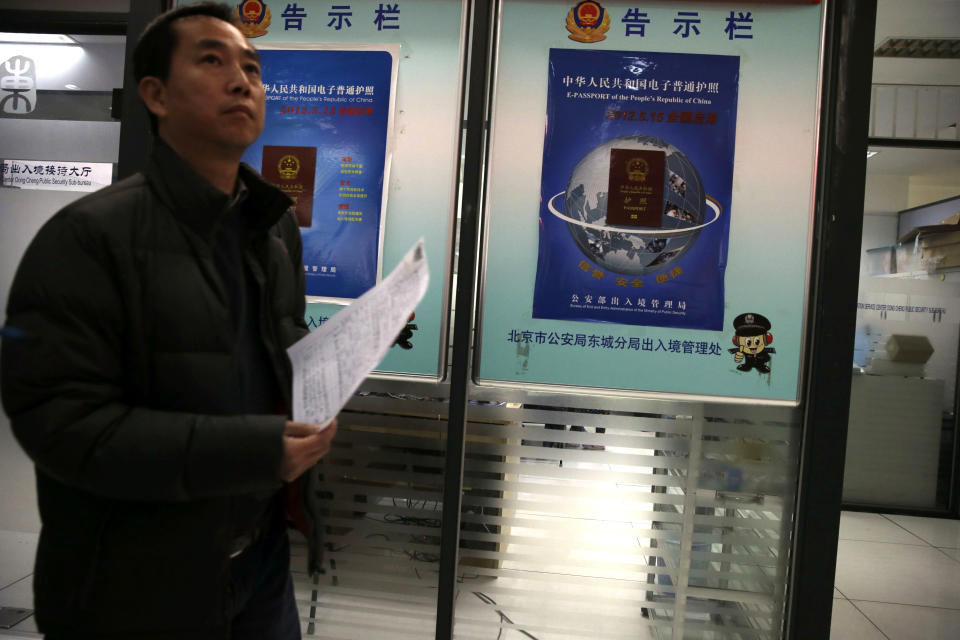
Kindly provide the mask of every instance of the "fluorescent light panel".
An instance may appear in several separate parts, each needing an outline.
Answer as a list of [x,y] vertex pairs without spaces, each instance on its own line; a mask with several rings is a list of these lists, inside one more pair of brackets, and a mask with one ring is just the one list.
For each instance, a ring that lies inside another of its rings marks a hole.
[[24,33],[0,32],[0,42],[11,43],[46,44],[79,44],[76,40],[66,35],[60,34]]
[[881,43],[875,51],[875,57],[937,58],[960,58],[960,38],[925,38],[891,37]]

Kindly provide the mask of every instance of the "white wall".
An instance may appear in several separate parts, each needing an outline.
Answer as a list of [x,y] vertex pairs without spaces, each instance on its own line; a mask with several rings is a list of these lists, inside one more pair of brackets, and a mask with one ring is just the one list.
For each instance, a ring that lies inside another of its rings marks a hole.
[[897,236],[897,215],[895,211],[890,213],[869,215],[864,217],[861,250],[865,251],[872,248],[890,245],[896,242]]
[[[116,162],[119,142],[119,122],[81,122],[7,119],[3,117],[0,121],[0,138],[3,142],[3,154],[6,158],[102,162]],[[23,252],[41,225],[63,206],[85,194],[80,192],[43,191],[1,188],[0,194],[0,322],[5,320],[9,288]],[[40,523],[36,504],[35,481],[32,463],[16,442],[5,414],[0,414],[0,530],[39,532]]]
[[[960,0],[878,0],[875,40],[877,46],[890,37],[960,38]],[[956,60],[935,59],[874,58],[873,71],[873,84],[885,84],[960,85],[960,66]]]
[[[0,117],[0,136],[3,158],[22,159],[103,162],[116,162],[119,137],[119,124],[111,122],[85,122],[26,120]],[[72,83],[86,91],[105,91],[122,86],[123,38],[82,36],[82,45],[34,47],[25,53],[22,45],[0,44],[0,62],[18,53],[35,57],[39,67],[39,89],[65,90],[65,84]],[[23,251],[41,225],[61,207],[84,194],[77,192],[40,191],[0,188],[0,325],[5,319],[9,287]],[[6,415],[0,412],[0,530],[36,532],[40,529],[33,465],[14,438]],[[22,9],[38,10],[124,12],[129,11],[129,0],[41,0],[29,3],[1,0],[0,12]]]
[[[960,181],[946,183],[941,179],[933,179],[916,176],[910,178],[907,209],[951,198],[960,195]],[[960,204],[958,210],[953,213],[960,213]]]
[[904,175],[878,174],[869,173],[871,163],[868,159],[868,173],[866,177],[866,182],[864,200],[864,214],[867,216],[879,214],[893,214],[904,209],[908,208],[909,177]]

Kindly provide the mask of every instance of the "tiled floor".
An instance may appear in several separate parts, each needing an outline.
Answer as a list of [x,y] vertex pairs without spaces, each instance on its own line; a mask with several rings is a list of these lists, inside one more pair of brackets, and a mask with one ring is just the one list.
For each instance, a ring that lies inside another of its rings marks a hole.
[[[13,532],[0,530],[0,607],[23,608],[31,608],[33,599],[32,594],[32,571],[38,536],[37,534]],[[14,638],[39,638],[35,622],[32,616],[15,626],[11,632],[0,629],[0,634],[5,640],[9,640],[10,636],[2,634],[9,634]]]
[[[842,514],[834,596],[832,640],[954,640],[960,637],[960,521],[846,512]],[[31,603],[31,570],[37,535],[0,531],[0,607],[29,607]],[[32,616],[9,631],[0,630],[0,638],[40,638]]]
[[844,512],[841,518],[831,640],[954,640],[960,637],[960,521],[916,517]]

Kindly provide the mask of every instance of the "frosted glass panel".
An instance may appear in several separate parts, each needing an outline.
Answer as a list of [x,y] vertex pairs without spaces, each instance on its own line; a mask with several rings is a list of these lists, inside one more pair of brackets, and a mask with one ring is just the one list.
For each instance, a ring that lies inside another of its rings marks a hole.
[[471,407],[465,468],[463,511],[455,637],[461,639],[504,637],[644,639],[677,638],[779,638],[789,534],[799,415],[787,409],[778,413],[677,403],[651,408],[656,414],[623,410],[650,404],[597,398],[597,402],[617,409],[569,408],[517,403]]

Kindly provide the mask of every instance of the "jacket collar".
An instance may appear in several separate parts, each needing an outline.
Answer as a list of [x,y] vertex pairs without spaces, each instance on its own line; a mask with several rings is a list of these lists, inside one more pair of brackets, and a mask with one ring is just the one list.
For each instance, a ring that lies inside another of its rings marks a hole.
[[[169,207],[175,217],[199,233],[206,235],[212,232],[234,198],[217,189],[198,174],[168,145],[161,138],[155,138],[152,152],[144,173],[162,201]],[[239,178],[248,190],[244,205],[252,229],[258,231],[267,229],[276,223],[289,207],[293,206],[293,201],[280,190],[265,180],[254,169],[242,162],[239,169]]]

